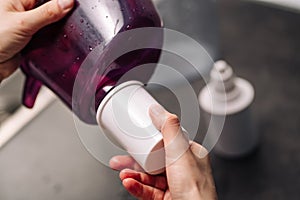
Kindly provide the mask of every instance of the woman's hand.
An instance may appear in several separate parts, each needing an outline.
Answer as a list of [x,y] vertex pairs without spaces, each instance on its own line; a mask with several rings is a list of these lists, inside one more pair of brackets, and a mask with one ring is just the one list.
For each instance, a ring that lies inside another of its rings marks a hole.
[[208,153],[202,146],[194,142],[189,142],[186,138],[182,131],[178,117],[165,111],[161,106],[157,105],[150,108],[150,115],[155,126],[162,132],[164,140],[166,156],[166,173],[158,176],[152,176],[142,172],[140,167],[131,157],[125,156],[117,156],[111,159],[110,164],[111,168],[118,170],[122,170],[120,173],[120,178],[122,181],[124,186],[131,194],[139,199],[148,200],[192,200],[213,200],[217,199],[216,191],[211,169]]
[[75,0],[52,0],[48,2],[37,8],[33,9],[37,1],[38,0],[0,0],[0,17],[1,15],[0,24],[0,81],[12,74],[20,64],[20,57],[19,53],[26,45],[37,31],[43,27],[49,24],[57,21],[63,17],[72,9]]

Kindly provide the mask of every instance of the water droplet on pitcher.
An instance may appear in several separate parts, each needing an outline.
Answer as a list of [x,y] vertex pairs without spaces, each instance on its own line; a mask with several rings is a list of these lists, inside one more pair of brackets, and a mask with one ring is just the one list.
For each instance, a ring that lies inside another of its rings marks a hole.
[[69,37],[65,34],[62,36],[65,38]]
[[108,16],[105,17],[108,18]]
[[89,45],[89,50],[92,51],[94,49],[90,46]]
[[130,25],[127,25],[126,28],[129,29],[130,27]]
[[80,59],[80,57],[77,57],[76,60],[79,61]]
[[117,19],[114,30],[114,36],[116,33],[118,24],[120,20],[118,19]]
[[82,19],[80,19],[80,22],[83,23],[85,21]]

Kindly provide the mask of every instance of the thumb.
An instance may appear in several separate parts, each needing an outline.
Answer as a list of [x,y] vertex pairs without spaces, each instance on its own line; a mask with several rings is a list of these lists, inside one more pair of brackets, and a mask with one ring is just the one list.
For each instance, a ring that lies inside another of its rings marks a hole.
[[172,163],[179,159],[189,148],[189,142],[188,138],[184,133],[180,125],[180,122],[177,116],[166,111],[162,106],[158,105],[152,105],[149,110],[149,114],[151,118],[153,123],[158,130],[160,130],[163,135],[164,145],[165,145],[166,159],[167,165]]
[[74,0],[51,0],[46,3],[32,10],[27,11],[23,13],[22,17],[24,22],[27,29],[31,31],[31,34],[33,34],[43,27],[59,20],[65,16],[72,8],[74,5]]

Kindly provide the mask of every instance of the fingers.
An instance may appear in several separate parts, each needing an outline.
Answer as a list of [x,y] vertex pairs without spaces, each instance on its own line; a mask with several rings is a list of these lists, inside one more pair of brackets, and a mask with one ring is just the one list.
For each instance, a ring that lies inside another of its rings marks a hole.
[[208,157],[208,151],[201,145],[195,142],[191,142],[191,147],[190,145],[191,150],[196,157],[200,159],[203,159]]
[[32,35],[33,34],[43,27],[47,25],[57,21],[65,16],[72,8],[74,4],[74,0],[52,0],[32,10],[20,13],[22,15],[22,19],[21,24],[23,24],[23,26],[27,27],[28,31],[30,31]]
[[0,82],[4,79],[11,75],[19,66],[20,64],[20,59],[21,59],[19,54],[17,55],[12,58],[8,60],[3,63],[0,63]]
[[167,189],[167,181],[165,176],[154,176],[143,173],[128,169],[125,169],[120,172],[120,178],[122,181],[129,178],[133,179],[145,185],[147,185],[164,191],[165,190]]
[[149,109],[149,115],[152,121],[154,126],[155,126],[157,130],[161,131],[162,127],[164,124],[166,120],[168,112],[161,106],[159,104],[155,105],[151,105]]
[[127,169],[131,169],[133,170],[142,172],[143,171],[139,164],[131,157],[129,156],[116,156],[112,158],[109,163],[111,168],[115,170],[122,171],[120,170]]
[[[156,128],[162,132],[164,138],[164,142],[166,146],[172,143],[177,136],[184,135],[182,129],[180,125],[180,122],[177,116],[166,111],[162,106],[158,105],[152,105],[149,110],[149,114],[153,123]],[[185,143],[187,142],[185,139]]]
[[166,159],[166,164],[167,166],[178,160],[189,148],[189,141],[186,135],[184,134],[180,125],[180,122],[177,116],[168,112],[165,110],[159,105],[154,105],[150,107],[149,114],[151,118],[153,123],[156,127],[163,134],[163,138],[165,147]]
[[[162,176],[153,176],[140,172],[128,169],[125,169],[120,172],[120,178],[125,189],[133,196],[139,199],[148,200],[158,200],[163,199],[165,191],[168,186],[167,182],[166,177]],[[132,168],[140,168],[132,158],[128,156],[117,156],[112,158],[110,162],[110,166],[114,169],[120,170],[126,166],[130,166]]]
[[163,200],[164,196],[164,191],[158,189],[147,185],[143,184],[136,180],[131,178],[127,178],[122,181],[123,185],[128,192],[135,197],[139,199],[146,200]]
[[[153,105],[150,107],[149,114],[153,123],[157,129],[161,131],[164,137],[164,141],[165,145],[170,147],[171,148],[172,143],[177,142],[176,144],[172,145],[178,149],[181,146],[177,146],[179,141],[179,145],[182,144],[184,148],[188,148],[187,143],[187,136],[180,126],[180,122],[177,116],[169,113],[161,106],[159,105]],[[201,159],[205,158],[208,154],[208,152],[204,147],[197,143],[191,141],[190,146],[190,147],[193,153],[197,158]]]

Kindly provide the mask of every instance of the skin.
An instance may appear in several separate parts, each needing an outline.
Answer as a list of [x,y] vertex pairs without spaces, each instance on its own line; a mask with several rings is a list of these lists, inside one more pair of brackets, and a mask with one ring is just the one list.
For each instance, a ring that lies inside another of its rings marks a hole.
[[[154,125],[163,135],[165,147],[166,159],[166,172],[160,175],[154,176],[144,173],[139,165],[130,156],[117,156],[111,159],[110,163],[111,169],[120,170],[120,178],[124,186],[130,194],[139,199],[144,200],[213,200],[217,199],[216,189],[212,174],[208,152],[200,145],[194,142],[189,142],[184,135],[181,129],[179,120],[177,116],[167,112],[159,105],[151,106],[149,113]],[[179,148],[183,151],[178,151]]]
[[19,67],[20,63],[20,52],[26,45],[30,41],[32,37],[38,30],[47,25],[57,21],[64,17],[72,8],[74,4],[74,0],[58,1],[60,0],[52,0],[48,2],[37,8],[33,9],[37,0],[0,0],[0,16],[2,16],[0,20],[0,82],[9,76]]

